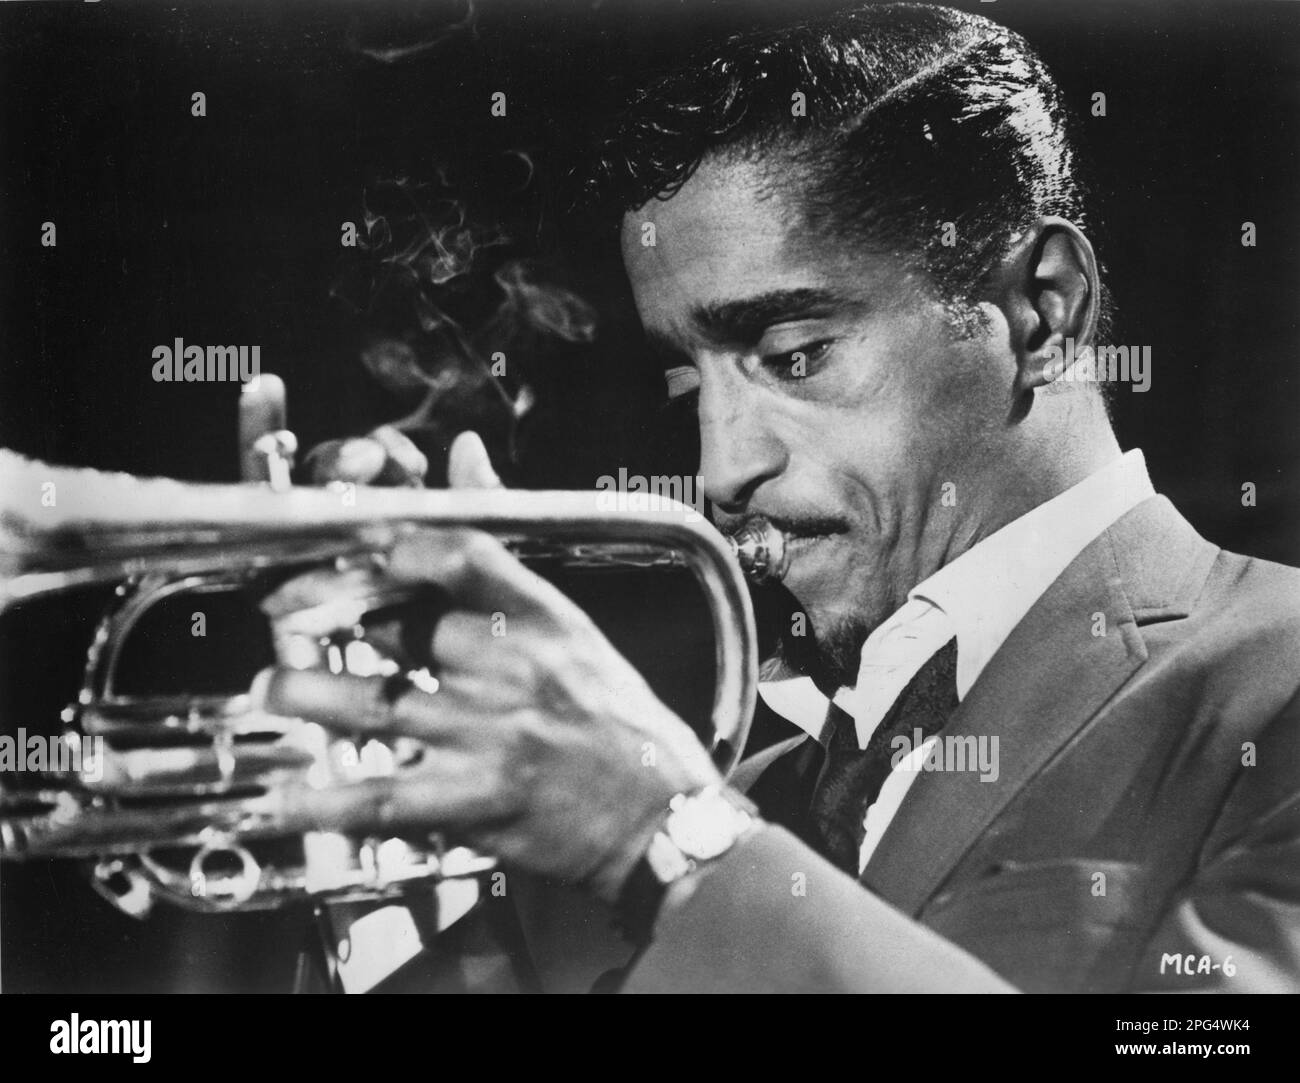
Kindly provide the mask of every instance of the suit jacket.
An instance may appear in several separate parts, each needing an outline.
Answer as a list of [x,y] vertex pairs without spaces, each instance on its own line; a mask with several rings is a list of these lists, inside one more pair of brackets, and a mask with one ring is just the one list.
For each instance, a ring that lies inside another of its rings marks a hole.
[[[800,839],[798,809],[763,809],[791,826],[767,825],[670,893],[650,944],[632,959],[621,983],[625,991],[1300,991],[1300,571],[1222,551],[1201,538],[1162,496],[1131,510],[1090,544],[1040,598],[989,663],[951,719],[944,735],[999,737],[999,777],[983,782],[978,771],[924,772],[916,779],[859,882],[832,866]],[[524,881],[513,900],[539,987],[580,989],[630,956],[600,905]],[[734,781],[756,794],[802,800],[801,774],[815,764],[808,738],[792,737],[742,763]]]

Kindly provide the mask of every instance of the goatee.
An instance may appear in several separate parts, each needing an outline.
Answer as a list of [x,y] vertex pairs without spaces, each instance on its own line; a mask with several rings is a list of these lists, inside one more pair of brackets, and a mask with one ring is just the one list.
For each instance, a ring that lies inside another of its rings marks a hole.
[[842,687],[856,685],[862,647],[870,633],[867,623],[854,617],[844,617],[824,627],[813,627],[807,615],[792,596],[781,587],[769,587],[753,592],[759,629],[776,629],[764,636],[760,631],[760,650],[763,660],[759,676],[764,680],[776,680],[800,676],[810,677],[824,694],[831,696]]

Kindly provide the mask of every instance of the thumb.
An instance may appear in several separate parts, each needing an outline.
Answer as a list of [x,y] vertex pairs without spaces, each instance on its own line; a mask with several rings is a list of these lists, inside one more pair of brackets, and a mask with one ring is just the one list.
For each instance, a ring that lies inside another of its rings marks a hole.
[[503,487],[500,479],[492,467],[488,453],[480,437],[475,432],[467,431],[457,435],[451,444],[448,463],[448,483],[451,488],[490,489]]
[[241,386],[238,413],[238,439],[241,479],[245,481],[270,481],[268,460],[256,447],[260,438],[284,430],[286,426],[286,398],[285,385],[279,377],[268,373],[260,373],[258,377]]

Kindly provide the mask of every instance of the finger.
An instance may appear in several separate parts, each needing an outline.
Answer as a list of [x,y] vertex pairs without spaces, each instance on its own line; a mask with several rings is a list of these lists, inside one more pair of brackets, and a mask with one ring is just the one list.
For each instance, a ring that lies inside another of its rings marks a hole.
[[503,487],[500,479],[493,468],[486,448],[478,434],[471,431],[459,433],[453,441],[449,450],[448,471],[448,483],[451,488],[476,488],[483,489]]
[[375,429],[369,434],[369,438],[382,447],[387,455],[387,461],[378,479],[382,483],[422,488],[428,468],[428,459],[405,434],[393,426],[385,425]]
[[309,478],[312,484],[321,485],[336,481],[355,484],[367,485],[379,477],[388,462],[388,453],[381,443],[368,437],[358,437],[349,439],[326,441],[312,449],[305,458]]
[[287,717],[304,718],[333,730],[356,734],[382,736],[406,736],[434,745],[454,744],[463,727],[465,712],[459,708],[456,695],[446,692],[427,693],[414,688],[405,680],[331,673],[316,669],[299,670],[277,667],[261,671],[255,679],[249,693],[252,708]]
[[430,765],[406,777],[385,777],[361,780],[341,786],[318,789],[297,786],[278,792],[279,818],[288,829],[297,832],[324,830],[343,832],[398,832],[403,829],[432,829],[474,825],[501,819],[506,811],[501,795],[484,788],[474,759],[441,750],[430,757]]
[[[406,658],[411,665],[431,666],[440,679],[445,674],[461,675],[484,670],[485,651],[500,643],[505,624],[485,614],[443,610],[424,623],[424,629],[413,628],[410,619],[366,624],[365,639],[377,650],[389,658]],[[494,627],[500,629],[493,635]]]
[[[259,607],[273,621],[282,620],[300,612],[345,599],[355,599],[359,604],[369,599],[385,598],[394,593],[394,586],[372,568],[356,566],[339,571],[334,568],[314,568],[290,578],[260,600]],[[362,606],[351,624],[360,619],[366,610]],[[319,634],[327,634],[336,628],[323,628]]]
[[450,674],[461,680],[469,673],[487,673],[486,680],[493,680],[494,673],[500,673],[499,668],[485,666],[488,651],[500,643],[506,624],[485,614],[457,611],[434,614],[432,620],[421,621],[425,628],[413,627],[411,619],[389,620],[365,625],[365,641],[386,658],[404,659],[410,667],[430,667],[440,680]]
[[555,616],[580,616],[582,611],[557,589],[521,563],[495,538],[485,532],[461,528],[425,528],[413,532],[400,539],[389,552],[385,569],[389,576],[397,581],[438,584],[459,607],[482,613],[504,613],[508,616],[528,613]]
[[500,642],[501,631],[494,636],[493,627],[505,630],[504,624],[488,615],[457,610],[443,614],[435,625],[428,651],[438,672],[464,672],[483,669],[484,652]]
[[241,479],[245,481],[268,481],[266,458],[253,449],[260,437],[286,429],[286,398],[285,385],[279,377],[268,373],[262,373],[241,387],[238,415],[238,443]]

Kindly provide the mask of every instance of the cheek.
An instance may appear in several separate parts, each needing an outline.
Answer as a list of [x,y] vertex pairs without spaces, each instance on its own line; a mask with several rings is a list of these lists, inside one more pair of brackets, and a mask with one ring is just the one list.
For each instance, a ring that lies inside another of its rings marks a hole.
[[992,368],[985,349],[979,343],[956,341],[943,332],[945,313],[937,309],[922,316],[899,319],[868,347],[871,360],[852,388],[847,400],[863,417],[870,417],[872,434],[883,453],[893,460],[903,455],[924,460],[943,449],[962,446],[994,413],[995,390]]
[[956,460],[968,454],[972,433],[972,399],[984,394],[974,376],[974,365],[956,343],[927,337],[910,321],[902,321],[888,333],[861,340],[846,360],[845,373],[834,402],[825,402],[801,419],[801,435],[814,459],[841,476],[843,485],[868,500],[880,525],[907,516],[918,499],[924,500]]
[[931,422],[935,408],[935,398],[944,389],[934,386],[912,351],[890,350],[865,342],[847,356],[835,401],[827,403],[812,427],[812,440],[859,473],[888,476],[896,473],[898,465],[914,462],[930,444],[936,428]]

